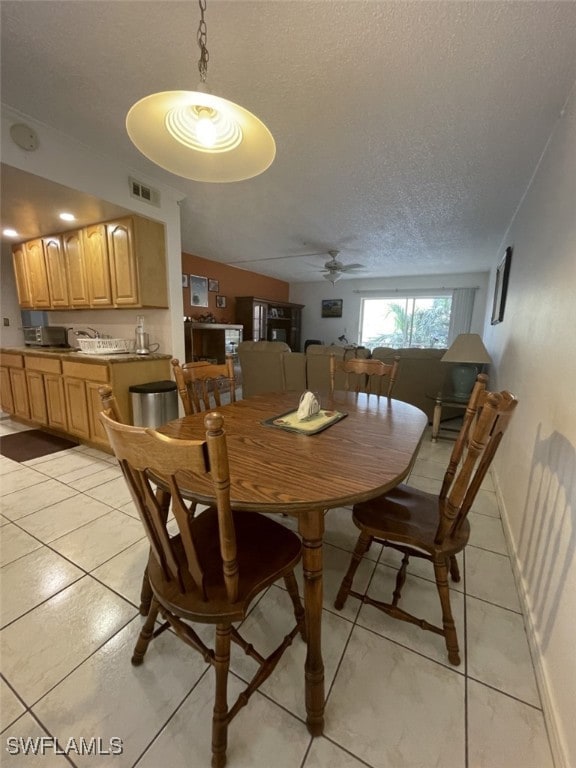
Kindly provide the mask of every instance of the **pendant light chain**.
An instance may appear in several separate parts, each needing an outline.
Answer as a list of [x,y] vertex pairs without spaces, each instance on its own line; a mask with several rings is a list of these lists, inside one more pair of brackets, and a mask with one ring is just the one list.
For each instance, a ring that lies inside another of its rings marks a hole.
[[206,46],[207,40],[207,28],[204,16],[204,12],[206,9],[206,0],[199,0],[199,4],[201,15],[197,35],[197,40],[200,51],[200,58],[198,62],[198,67],[202,83],[206,82],[209,57],[209,53]]
[[207,0],[199,0],[200,20],[197,32],[197,42],[200,53],[198,64],[200,79],[195,90],[172,90],[150,94],[132,105],[126,117],[126,128],[131,141],[144,156],[163,169],[178,176],[196,181],[217,183],[243,181],[263,173],[272,163],[276,154],[276,145],[270,130],[258,117],[240,105],[211,93],[206,82],[209,57],[207,46],[207,28],[205,18]]

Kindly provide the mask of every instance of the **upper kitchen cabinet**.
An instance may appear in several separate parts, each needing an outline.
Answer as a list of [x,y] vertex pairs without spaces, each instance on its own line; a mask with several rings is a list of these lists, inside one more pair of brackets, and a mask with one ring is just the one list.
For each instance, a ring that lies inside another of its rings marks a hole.
[[70,305],[65,260],[61,238],[58,236],[49,237],[43,238],[44,257],[49,293],[50,306],[54,308],[68,308]]
[[19,304],[21,308],[31,308],[34,306],[33,301],[29,274],[29,270],[27,265],[26,248],[26,244],[22,243],[14,247],[12,251],[15,279]]
[[29,271],[29,277],[32,295],[33,305],[40,309],[50,308],[51,304],[48,283],[48,279],[44,253],[44,247],[43,240],[40,238],[26,243],[26,261]]
[[40,309],[59,308],[65,308],[69,306],[66,270],[62,250],[62,243],[59,236],[40,238],[15,246],[12,251],[14,270],[19,303],[22,308],[36,308]]
[[13,260],[20,306],[24,308],[61,309],[89,308],[152,307],[164,308],[168,306],[164,225],[138,216],[129,216],[118,220],[100,223],[54,236],[48,236],[13,247]]
[[12,251],[14,271],[19,303],[22,308],[37,308],[41,309],[50,308],[50,296],[48,286],[48,280],[42,239],[37,239],[15,246]]
[[118,307],[167,307],[167,281],[163,225],[148,219],[133,216],[106,223],[113,304]]
[[94,308],[102,307],[109,308],[113,306],[110,272],[106,224],[97,224],[84,228],[84,250],[89,281],[90,306]]
[[68,283],[68,290],[71,308],[90,308],[90,296],[88,276],[88,269],[84,252],[83,235],[82,230],[75,230],[64,233],[61,237]]

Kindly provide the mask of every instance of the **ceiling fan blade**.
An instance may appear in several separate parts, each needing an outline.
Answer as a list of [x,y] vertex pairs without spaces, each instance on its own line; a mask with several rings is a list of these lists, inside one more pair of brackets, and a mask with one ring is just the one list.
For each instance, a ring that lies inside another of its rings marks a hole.
[[343,265],[341,268],[342,271],[347,271],[360,269],[364,269],[364,265],[358,264],[349,264],[347,265]]

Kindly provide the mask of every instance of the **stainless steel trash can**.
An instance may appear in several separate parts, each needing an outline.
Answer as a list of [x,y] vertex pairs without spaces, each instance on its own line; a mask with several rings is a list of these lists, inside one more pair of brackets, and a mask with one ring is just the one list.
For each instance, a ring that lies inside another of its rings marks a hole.
[[178,399],[176,382],[165,380],[130,386],[129,389],[132,413],[132,422],[133,426],[152,427],[160,426],[171,420],[178,418]]

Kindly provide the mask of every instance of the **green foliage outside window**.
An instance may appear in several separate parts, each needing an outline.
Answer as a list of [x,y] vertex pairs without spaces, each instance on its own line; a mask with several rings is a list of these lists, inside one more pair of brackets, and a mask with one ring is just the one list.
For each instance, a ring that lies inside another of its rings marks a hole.
[[380,346],[398,348],[415,347],[426,348],[430,347],[443,348],[447,346],[451,307],[451,296],[446,296],[424,298],[416,297],[404,297],[397,299],[364,299],[361,339],[361,344],[371,349]]

